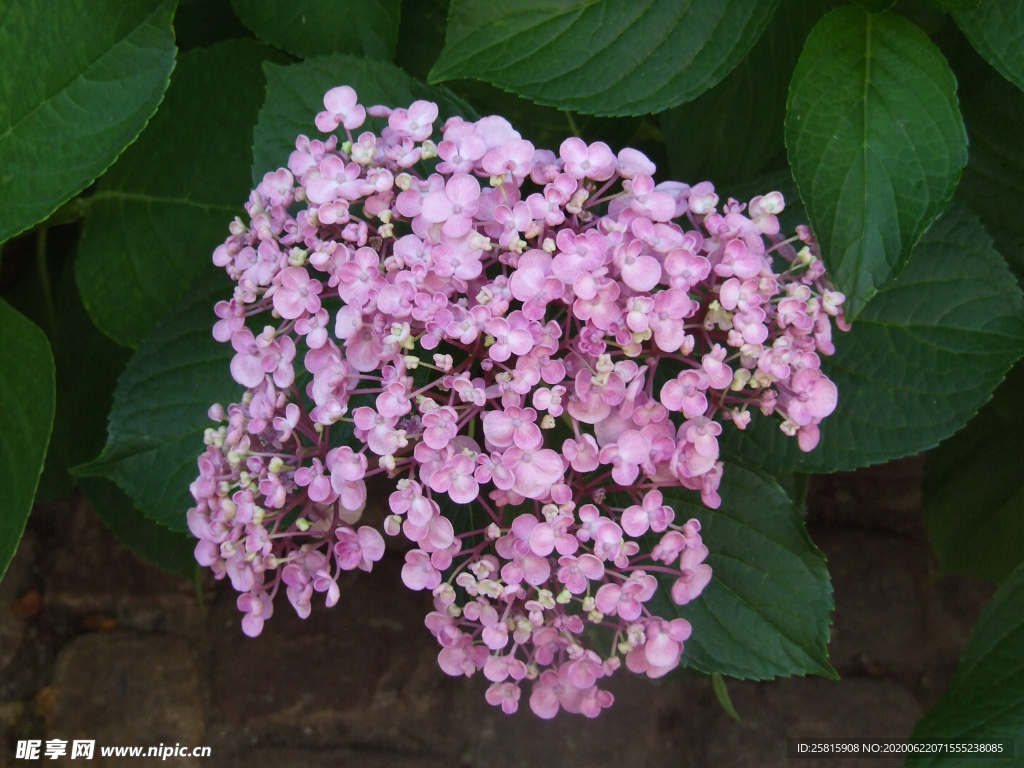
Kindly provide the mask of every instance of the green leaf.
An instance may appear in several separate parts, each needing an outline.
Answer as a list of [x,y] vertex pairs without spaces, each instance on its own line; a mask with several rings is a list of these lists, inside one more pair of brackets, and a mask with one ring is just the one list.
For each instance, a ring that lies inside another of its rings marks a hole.
[[35,0],[0,0],[0,105],[0,229],[0,243],[41,220],[96,179],[137,136],[158,107],[174,64],[175,49],[171,23],[174,0],[79,0],[54,4]]
[[779,0],[536,0],[524,0],[511,4],[480,0],[452,0],[446,44],[429,77],[433,83],[462,78],[480,79],[542,104],[583,113],[608,116],[656,113],[693,99],[722,80],[754,45],[770,18]]
[[1024,482],[1018,463],[1007,458],[1024,456],[1024,435],[1018,427],[1024,422],[1024,369],[1018,365],[997,391],[992,401],[961,431],[927,455],[922,491],[922,506],[928,533],[943,572],[963,574],[999,582],[1024,560]]
[[231,296],[231,282],[224,274],[212,272],[195,286],[186,299],[164,318],[132,358],[118,382],[109,422],[107,444],[97,459],[74,470],[79,476],[101,476],[112,480],[130,495],[142,513],[172,530],[186,531],[185,515],[192,502],[188,487],[197,474],[196,459],[204,448],[202,439],[205,428],[213,426],[206,415],[210,404],[237,402],[243,389],[230,377],[229,365],[233,352],[229,344],[216,343],[211,334],[214,302]]
[[956,742],[974,742],[986,740],[1015,740],[1015,757],[986,759],[975,755],[964,757],[941,756],[911,757],[906,764],[908,768],[986,768],[997,766],[1020,765],[1021,751],[1024,746],[1024,603],[1024,564],[1016,569],[996,592],[975,625],[956,671],[944,695],[916,725],[911,736],[911,742],[949,741]]
[[919,28],[891,12],[872,15],[855,5],[833,10],[815,26],[802,53],[791,83],[786,122],[786,143],[794,175],[835,286],[847,295],[847,316],[854,319],[869,299],[901,272],[914,245],[950,199],[967,158],[966,135],[957,103],[955,78],[942,54]]
[[77,275],[84,303],[99,328],[121,344],[137,348],[162,316],[182,298],[193,279],[210,261],[212,250],[226,238],[232,217],[241,213],[250,191],[249,170],[252,161],[251,134],[263,97],[264,78],[260,64],[276,52],[254,40],[229,40],[207,49],[197,49],[182,55],[163,106],[140,137],[100,181],[95,194],[88,199],[88,213],[78,252]]
[[31,508],[42,469],[53,422],[55,397],[55,376],[53,359],[47,337],[40,329],[0,299],[0,434],[0,488],[4,489],[0,502],[0,578],[5,572],[21,538]]
[[395,56],[400,14],[400,0],[231,0],[234,10],[243,23],[261,39],[291,54],[303,58],[338,52],[388,61]]
[[722,82],[696,99],[660,114],[657,119],[662,130],[673,177],[692,182],[707,179],[719,186],[745,180],[760,172],[785,152],[783,133],[788,85],[804,41],[814,23],[823,13],[818,4],[794,0],[782,0],[767,29],[750,52]]
[[811,673],[832,677],[837,676],[827,660],[830,617],[834,604],[825,559],[807,536],[803,521],[783,491],[771,477],[735,463],[727,465],[720,489],[723,504],[715,511],[702,505],[696,492],[678,488],[662,488],[667,503],[675,509],[677,521],[697,518],[701,524],[701,536],[710,553],[706,562],[713,568],[713,579],[698,599],[684,606],[675,606],[668,595],[672,577],[666,577],[650,608],[660,616],[677,614],[692,623],[693,634],[684,647],[683,664],[703,672],[755,679]]
[[198,567],[193,554],[196,541],[190,534],[170,530],[149,519],[136,509],[131,499],[114,483],[102,477],[81,478],[80,483],[83,493],[101,520],[122,543],[146,561],[187,579],[193,579]]
[[961,11],[953,14],[957,24],[974,47],[1000,74],[1024,91],[1024,0],[983,0],[975,9]]
[[785,153],[783,132],[789,83],[805,40],[815,23],[833,3],[802,0],[782,0],[767,29],[747,56],[722,82],[696,99],[659,115],[673,177],[691,182],[708,179],[718,186],[748,179]]
[[250,36],[248,32],[236,16],[231,6],[230,0],[179,0],[177,9],[174,16],[174,25],[175,39],[179,49],[183,51],[198,47],[207,47],[223,40]]
[[724,679],[720,674],[713,672],[711,676],[713,691],[720,705],[727,714],[736,722],[742,722],[740,717],[731,701]]
[[402,0],[395,63],[419,80],[425,80],[443,48],[449,4],[448,0]]
[[[475,80],[458,80],[449,83],[449,88],[468,102],[482,115],[497,114],[506,118],[523,136],[539,147],[557,148],[566,137],[573,135],[573,124],[586,141],[603,140],[615,149],[630,144],[635,145],[640,122],[639,118],[600,118],[587,115],[571,115],[552,107],[542,106],[483,82]],[[425,78],[443,46],[448,6],[447,0],[405,0],[403,4],[396,63],[416,78]]]
[[945,12],[950,12],[964,10],[970,10],[975,8],[980,4],[981,0],[926,0],[933,6]]
[[[440,116],[434,125],[440,126],[447,117],[457,114],[476,120],[475,110],[444,87],[426,86],[392,64],[340,54],[319,57],[288,66],[264,64],[267,81],[266,99],[260,111],[254,134],[253,183],[257,183],[265,173],[286,165],[289,155],[295,148],[296,137],[301,134],[316,138],[322,136],[314,125],[315,115],[323,110],[323,96],[331,87],[346,84],[355,88],[363,105],[384,104],[390,106],[408,106],[413,100],[424,99],[437,102]],[[370,119],[367,130],[379,130],[387,121]]]
[[864,8],[866,10],[871,13],[879,13],[887,10],[894,5],[895,0],[856,0],[857,4]]
[[810,473],[853,469],[930,449],[962,427],[989,398],[1013,362],[1024,353],[1024,300],[1012,276],[976,218],[956,201],[921,239],[904,273],[867,305],[849,333],[834,332],[835,356],[823,358],[822,368],[839,388],[838,409],[821,423],[821,444],[810,453],[800,452],[795,440],[780,433],[778,417],[764,417],[756,412],[746,432],[726,428],[721,437],[723,452],[772,471],[789,470]]
[[1020,215],[1024,207],[1024,144],[1020,141],[1024,131],[1024,93],[1000,78],[994,77],[976,96],[964,104],[964,114],[971,139],[968,164],[957,193],[982,220],[997,248],[1008,261],[1019,279],[1024,279],[1024,218]]
[[[55,361],[57,397],[53,428],[42,474],[36,494],[36,503],[53,500],[68,495],[76,483],[69,473],[69,467],[95,457],[106,441],[106,415],[110,409],[117,379],[128,361],[132,351],[118,345],[96,329],[82,305],[75,282],[72,260],[68,259],[53,285],[51,298],[48,285],[42,285],[39,269],[34,270],[19,283],[9,297],[13,306],[46,330]],[[60,238],[68,235],[50,228],[56,251],[62,249]],[[43,308],[52,301],[52,311],[49,318]],[[45,237],[42,232],[36,234],[41,240]]]

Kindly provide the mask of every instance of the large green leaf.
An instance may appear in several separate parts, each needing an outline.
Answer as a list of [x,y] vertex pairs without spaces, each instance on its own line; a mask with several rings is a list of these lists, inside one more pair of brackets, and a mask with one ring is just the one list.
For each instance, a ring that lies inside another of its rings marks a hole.
[[230,0],[179,0],[174,19],[174,28],[176,44],[183,51],[198,47],[207,47],[223,40],[249,36],[249,32],[238,19],[231,6]]
[[[314,138],[322,136],[314,125],[315,115],[323,110],[323,96],[331,87],[346,84],[355,88],[363,105],[408,106],[413,100],[424,99],[437,102],[440,116],[435,124],[438,128],[447,117],[456,114],[475,120],[476,115],[472,108],[445,88],[424,85],[393,64],[340,54],[319,57],[288,66],[264,64],[267,81],[266,97],[255,128],[252,178],[255,184],[267,172],[285,165],[299,135],[304,134]],[[381,120],[367,120],[371,129],[378,129],[387,123]]]
[[952,12],[962,10],[970,10],[975,8],[980,4],[981,0],[927,0],[930,4],[939,9],[946,12]]
[[270,56],[280,56],[270,48],[254,40],[232,40],[182,55],[163,106],[140,137],[100,181],[96,193],[88,199],[88,214],[79,249],[77,275],[84,303],[99,328],[120,343],[136,348],[164,314],[179,301],[199,271],[210,262],[211,251],[226,237],[232,217],[241,214],[250,189],[249,170],[252,161],[251,134],[263,97],[264,79],[260,64]]
[[522,0],[513,4],[479,0],[452,0],[445,46],[428,80],[434,83],[461,78],[481,79],[542,104],[595,115],[636,115],[661,111],[693,99],[722,80],[756,42],[779,0]]
[[1008,80],[1024,91],[1024,0],[984,0],[974,8],[953,13],[956,22],[977,51]]
[[395,63],[419,80],[425,80],[444,46],[449,0],[402,0],[395,58]]
[[394,57],[399,25],[400,0],[231,0],[236,13],[243,23],[260,38],[290,53],[303,58],[337,52],[349,53],[387,61]]
[[963,574],[1000,581],[1024,560],[1024,482],[1019,462],[1008,458],[1024,456],[1024,434],[1018,427],[1024,420],[1024,368],[1017,366],[1001,386],[990,403],[961,431],[927,455],[921,501],[928,533],[943,572]]
[[806,534],[803,521],[787,496],[772,478],[734,463],[727,466],[720,489],[723,504],[715,511],[701,505],[698,494],[682,489],[661,489],[667,501],[675,510],[679,522],[694,517],[702,523],[701,535],[710,552],[707,562],[713,568],[713,579],[698,599],[684,606],[675,606],[667,595],[672,579],[667,578],[651,606],[657,615],[680,615],[692,623],[693,635],[685,646],[683,664],[704,672],[756,679],[811,673],[834,677],[835,673],[826,658],[833,603],[832,590],[824,558]]
[[112,481],[99,477],[90,477],[79,480],[82,490],[99,518],[123,544],[147,561],[188,579],[194,578],[198,567],[193,554],[196,541],[190,534],[171,530],[146,517],[136,509],[130,498]]
[[833,3],[826,0],[782,0],[767,29],[743,61],[719,84],[696,99],[659,115],[673,177],[691,183],[707,179],[718,185],[747,180],[784,153],[784,122],[789,83],[805,40],[815,22]]
[[964,114],[971,139],[968,163],[957,193],[980,217],[998,249],[1008,261],[1020,280],[1024,278],[1024,202],[1024,131],[1024,93],[1000,78],[995,77],[973,98],[964,104]]
[[174,64],[175,49],[171,23],[175,0],[68,0],[57,4],[35,0],[0,0],[0,145],[0,243],[41,220],[99,176],[138,134],[158,107]]
[[942,54],[919,28],[894,13],[871,14],[856,5],[833,10],[815,26],[802,53],[791,83],[786,123],[786,142],[792,169],[835,285],[847,295],[847,316],[854,318],[878,289],[900,274],[913,246],[950,199],[967,158],[966,135],[956,100],[956,81]]
[[756,415],[745,433],[728,427],[721,436],[723,451],[773,471],[828,472],[870,465],[931,448],[961,428],[988,399],[1013,362],[1024,353],[1024,301],[1012,275],[976,218],[956,201],[921,239],[904,273],[867,305],[849,333],[835,332],[836,355],[823,359],[823,369],[839,388],[838,409],[821,423],[821,442],[813,452],[804,453],[778,429],[779,418]]
[[231,295],[231,283],[225,275],[211,272],[211,277],[194,287],[187,298],[164,318],[132,358],[118,383],[109,420],[107,444],[97,459],[76,469],[77,475],[109,477],[127,492],[143,513],[173,530],[186,531],[185,513],[192,503],[188,487],[197,474],[196,459],[203,449],[202,434],[211,424],[206,414],[210,404],[238,401],[242,388],[230,377],[229,364],[233,352],[229,344],[216,343],[211,334],[214,302]]
[[1024,564],[999,588],[975,624],[957,670],[943,696],[916,725],[911,737],[911,742],[953,741],[959,743],[1004,740],[1016,740],[1014,757],[983,758],[975,755],[911,757],[906,764],[908,768],[993,768],[997,766],[1020,766],[1024,744]]
[[[50,290],[49,268],[44,282],[40,267],[24,276],[8,296],[12,305],[47,332],[55,362],[57,396],[53,428],[43,470],[36,493],[36,503],[54,500],[72,493],[74,482],[68,471],[68,467],[96,457],[106,441],[106,416],[110,408],[117,379],[131,356],[131,350],[120,346],[96,329],[82,305],[75,282],[72,259],[66,259]],[[50,229],[50,239],[58,252],[71,247],[66,241],[69,233]],[[46,232],[36,235],[45,244]]]
[[24,530],[42,469],[53,422],[55,399],[55,376],[53,359],[46,334],[0,298],[0,428],[0,488],[4,489],[0,501],[0,578],[6,570]]
[[[505,117],[523,136],[539,147],[556,149],[564,139],[576,133],[587,141],[603,140],[615,149],[631,144],[635,146],[641,119],[634,117],[603,118],[580,114],[572,115],[552,107],[543,106],[478,80],[460,80],[449,82],[449,88],[468,102],[482,115],[496,114]],[[424,79],[443,48],[449,2],[445,0],[403,0],[396,63],[416,78]]]

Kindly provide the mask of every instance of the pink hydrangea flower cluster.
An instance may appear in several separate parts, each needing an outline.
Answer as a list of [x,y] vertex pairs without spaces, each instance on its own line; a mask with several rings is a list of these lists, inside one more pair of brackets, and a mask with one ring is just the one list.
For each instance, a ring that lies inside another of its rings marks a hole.
[[[698,520],[678,520],[662,489],[689,487],[714,509],[723,472],[717,439],[726,421],[745,429],[754,409],[781,417],[781,428],[809,451],[818,441],[818,423],[836,407],[836,387],[820,370],[819,354],[832,354],[831,317],[841,322],[842,295],[830,289],[808,228],[785,239],[776,217],[785,204],[779,192],[722,205],[711,184],[654,183],[655,165],[639,151],[569,138],[555,152],[536,148],[500,116],[445,121],[441,143],[431,142],[437,106],[420,100],[405,108],[363,107],[349,86],[329,90],[315,124],[329,139],[299,137],[287,167],[265,175],[213,261],[238,282],[231,300],[217,303],[214,336],[235,349],[230,372],[247,390],[241,402],[209,411],[222,426],[208,430],[188,518],[199,562],[235,585],[245,633],[258,635],[282,586],[298,615],[308,616],[315,592],[330,606],[338,601],[340,571],[371,568],[385,553],[382,534],[359,521],[367,499],[366,479],[379,473],[396,480],[383,532],[410,540],[401,579],[411,590],[432,590],[435,608],[425,622],[440,644],[439,665],[449,675],[482,673],[491,683],[485,698],[508,713],[516,711],[527,680],[531,710],[547,719],[562,709],[594,717],[613,700],[600,683],[621,666],[656,679],[677,667],[691,627],[684,619],[653,610],[660,587],[677,606],[695,599],[712,578]],[[388,119],[380,134],[360,130],[368,117]],[[261,331],[251,330],[246,320],[262,313],[273,318]]]

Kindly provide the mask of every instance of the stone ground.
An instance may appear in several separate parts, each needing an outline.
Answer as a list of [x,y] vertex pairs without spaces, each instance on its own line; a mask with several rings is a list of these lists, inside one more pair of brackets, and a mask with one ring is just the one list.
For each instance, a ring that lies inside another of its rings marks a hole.
[[429,600],[398,587],[401,556],[391,552],[372,574],[349,574],[335,609],[318,609],[303,623],[283,604],[256,641],[242,636],[229,584],[208,582],[201,607],[192,585],[146,565],[118,544],[83,501],[71,500],[36,509],[15,562],[0,586],[0,768],[29,764],[13,757],[17,739],[88,738],[105,745],[210,745],[210,759],[167,760],[165,765],[331,768],[442,768],[694,766],[864,766],[863,760],[787,760],[786,737],[906,738],[921,713],[941,695],[991,587],[964,578],[938,577],[922,527],[919,503],[920,461],[909,460],[848,474],[814,479],[808,498],[810,534],[828,557],[836,603],[830,654],[842,681],[802,677],[763,683],[728,680],[729,693],[743,721],[733,722],[717,703],[706,678],[656,686],[622,673],[615,681],[616,705],[596,722],[564,714],[549,723],[537,720],[527,710],[507,718],[483,702],[484,680],[449,679],[436,667],[434,642],[421,623]]

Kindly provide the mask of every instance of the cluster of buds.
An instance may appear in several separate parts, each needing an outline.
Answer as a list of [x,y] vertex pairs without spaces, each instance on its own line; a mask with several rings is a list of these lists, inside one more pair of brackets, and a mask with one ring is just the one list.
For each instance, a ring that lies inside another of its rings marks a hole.
[[[722,205],[711,184],[654,183],[655,165],[639,151],[569,138],[555,152],[536,148],[500,116],[445,121],[441,143],[431,142],[438,107],[422,100],[400,109],[361,106],[351,87],[329,90],[315,124],[329,139],[298,138],[287,167],[267,174],[248,199],[248,224],[237,219],[213,258],[237,283],[232,300],[217,303],[214,337],[233,346],[231,373],[247,390],[240,403],[210,408],[220,427],[208,430],[188,518],[199,562],[234,584],[246,634],[259,634],[281,584],[299,616],[308,616],[314,592],[336,603],[340,571],[371,567],[385,552],[381,531],[360,523],[369,476],[385,475],[395,482],[382,532],[411,541],[401,577],[408,588],[432,591],[435,609],[425,620],[441,647],[438,663],[450,675],[484,673],[488,702],[514,713],[527,680],[531,710],[547,719],[562,709],[595,717],[613,698],[599,683],[621,667],[656,678],[677,667],[692,627],[672,608],[695,599],[712,579],[698,520],[677,520],[670,499],[680,486],[698,492],[705,505],[717,508],[723,470],[717,438],[726,422],[744,430],[754,409],[780,418],[780,427],[808,451],[818,442],[818,425],[836,406],[837,388],[820,370],[820,354],[832,354],[831,318],[842,324],[842,295],[830,289],[808,228],[784,238],[776,216],[785,204],[779,192]],[[387,121],[379,135],[362,129],[368,117]],[[246,319],[262,314],[274,319],[260,331]]]

